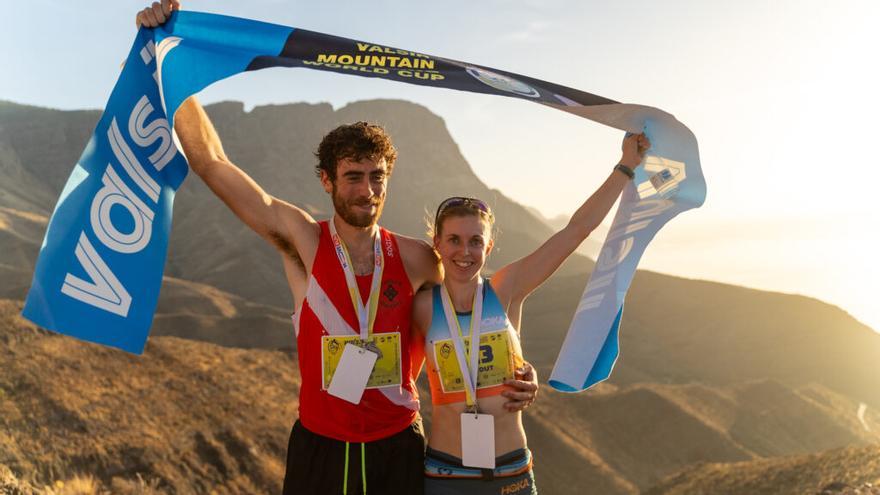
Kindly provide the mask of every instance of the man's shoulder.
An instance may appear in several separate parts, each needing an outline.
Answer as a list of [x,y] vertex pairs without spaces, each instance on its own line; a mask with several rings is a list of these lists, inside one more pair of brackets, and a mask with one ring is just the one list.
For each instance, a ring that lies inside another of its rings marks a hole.
[[417,289],[422,287],[427,283],[436,283],[440,278],[440,273],[439,269],[440,261],[439,256],[430,244],[424,240],[411,237],[395,233],[389,231],[396,239],[401,258],[412,281]]
[[430,245],[424,240],[408,236],[385,229],[397,239],[398,243],[405,243],[409,245],[416,246],[423,246],[430,249]]
[[430,244],[424,240],[411,237],[389,231],[396,239],[402,255],[404,258],[411,257],[421,258],[425,257],[439,262],[436,253]]

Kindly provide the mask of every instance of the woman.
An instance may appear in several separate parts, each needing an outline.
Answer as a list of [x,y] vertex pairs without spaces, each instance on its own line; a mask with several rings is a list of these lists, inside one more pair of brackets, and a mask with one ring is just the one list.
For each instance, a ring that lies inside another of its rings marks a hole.
[[[425,464],[425,495],[461,493],[472,494],[484,493],[529,494],[537,493],[531,468],[532,462],[519,412],[508,412],[504,407],[504,382],[522,362],[519,332],[522,305],[525,298],[551,275],[605,217],[633,174],[650,145],[646,136],[641,134],[624,137],[622,158],[605,182],[575,213],[566,227],[554,235],[533,253],[500,269],[490,280],[484,282],[480,275],[493,246],[492,232],[494,219],[490,207],[480,200],[471,198],[450,198],[441,203],[435,216],[431,237],[444,267],[444,283],[432,290],[419,293],[414,302],[414,326],[424,340],[433,407],[432,424]],[[469,341],[479,341],[478,352],[470,355]]]

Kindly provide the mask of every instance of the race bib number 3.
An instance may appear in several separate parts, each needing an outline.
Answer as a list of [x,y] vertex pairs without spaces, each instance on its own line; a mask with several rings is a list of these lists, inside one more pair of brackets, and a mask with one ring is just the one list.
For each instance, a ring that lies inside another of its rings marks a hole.
[[[483,388],[500,385],[507,378],[513,378],[514,372],[513,353],[511,349],[508,331],[504,330],[496,332],[480,334],[479,358],[477,388]],[[439,372],[441,386],[444,393],[459,392],[464,391],[464,384],[455,350],[451,339],[434,341],[433,348],[435,361]],[[470,337],[466,335],[463,339],[466,351],[470,352]]]
[[338,366],[346,344],[350,343],[370,350],[379,355],[367,383],[366,389],[397,385],[401,385],[402,381],[400,337],[399,332],[374,334],[364,342],[357,336],[322,336],[322,345],[323,389],[327,391]]

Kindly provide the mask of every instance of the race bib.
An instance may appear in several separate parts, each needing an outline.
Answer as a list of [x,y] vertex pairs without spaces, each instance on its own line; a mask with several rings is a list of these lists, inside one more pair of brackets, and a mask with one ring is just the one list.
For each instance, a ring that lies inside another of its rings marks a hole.
[[[477,385],[477,389],[501,385],[505,379],[514,377],[514,354],[511,349],[509,331],[505,329],[497,332],[480,334],[479,359]],[[464,391],[464,384],[455,350],[451,339],[434,341],[433,349],[435,361],[439,374],[442,391],[447,393]],[[463,339],[466,353],[470,350],[470,337],[466,335]]]
[[372,372],[367,382],[367,389],[402,385],[400,332],[372,334],[366,341],[362,341],[359,336],[322,336],[322,345],[323,389],[327,391],[338,366],[346,344],[350,343],[369,350],[379,355]]

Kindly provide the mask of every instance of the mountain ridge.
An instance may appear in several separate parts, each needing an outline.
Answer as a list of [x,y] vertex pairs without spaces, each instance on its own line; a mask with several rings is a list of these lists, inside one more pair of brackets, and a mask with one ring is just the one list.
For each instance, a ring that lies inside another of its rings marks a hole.
[[[0,429],[0,465],[35,486],[48,485],[87,473],[102,487],[140,479],[154,485],[158,493],[199,493],[220,488],[226,493],[278,492],[283,472],[287,435],[296,415],[299,378],[293,355],[287,352],[221,347],[210,343],[165,336],[151,338],[142,357],[42,330],[20,317],[21,301],[0,300]],[[774,422],[750,413],[755,407],[735,394],[741,388],[769,387],[784,394],[804,394],[780,384],[760,382],[718,390],[700,385],[640,384],[622,387],[603,382],[592,393],[573,396],[549,390],[524,414],[538,485],[544,493],[578,494],[585,485],[609,494],[636,494],[700,462],[725,463],[760,460],[761,434]],[[875,434],[839,436],[848,423],[824,407],[814,407],[818,420],[811,424],[832,424],[825,444],[880,444],[880,414],[872,409],[865,418]],[[712,427],[717,411],[695,407],[706,395],[730,397],[728,414],[743,419]],[[818,388],[826,396],[826,403],[855,411],[843,396]],[[815,447],[808,439],[801,445],[783,445],[786,456]],[[777,418],[795,421],[804,414],[783,408]],[[427,400],[422,411],[430,424],[430,406]],[[423,382],[419,394],[426,398],[427,390]],[[740,442],[732,438],[735,432],[742,432]]]
[[[880,392],[876,386],[880,337],[837,307],[814,299],[638,270],[629,292],[620,335],[622,353],[610,380],[585,393],[570,397],[543,387],[541,397],[524,418],[536,456],[538,483],[546,493],[578,493],[575,481],[602,488],[605,493],[638,493],[696,462],[746,462],[876,441]],[[247,383],[270,376],[246,363],[270,355],[268,368],[285,366],[286,393],[274,390],[264,392],[288,405],[297,379],[287,356],[295,352],[289,291],[279,269],[276,252],[241,224],[200,180],[189,178],[178,193],[168,261],[148,351],[171,368],[149,367],[160,378],[186,358],[168,349],[180,347],[200,356],[228,356],[238,388],[225,389],[209,379],[211,400],[248,409]],[[441,119],[422,106],[391,100],[355,103],[335,110],[328,104],[273,105],[244,111],[243,104],[231,102],[207,106],[230,156],[277,196],[291,199],[319,218],[332,210],[312,171],[312,150],[325,131],[342,122],[368,118],[386,123],[402,155],[393,176],[383,225],[400,233],[423,238],[423,215],[445,196],[462,194],[491,198],[502,229],[489,271],[535,249],[552,231],[537,214],[477,180]],[[0,103],[0,297],[22,299],[28,286],[49,213],[99,116],[97,111],[57,111]],[[31,403],[15,392],[23,382],[40,398],[63,393],[43,374],[77,371],[67,354],[81,359],[80,368],[135,369],[139,360],[119,361],[115,351],[42,332],[28,352],[41,353],[42,369],[26,368],[27,355],[14,338],[0,334],[0,352],[18,356],[0,389],[0,407],[32,407],[44,418],[69,418],[73,431],[58,430],[59,439],[82,438],[81,424],[104,431],[87,403],[74,401],[60,409],[49,399]],[[575,256],[527,300],[522,329],[525,356],[538,367],[542,381],[547,378],[593,264],[587,257]],[[279,457],[262,459],[254,479],[234,469],[236,442],[214,424],[201,424],[184,433],[185,443],[169,440],[191,463],[189,474],[206,484],[216,480],[231,491],[276,484]],[[39,462],[70,475],[70,467],[102,452],[79,453],[65,461],[49,457],[36,440],[53,441],[19,410],[19,423],[2,431],[23,437],[32,450],[26,453],[0,441],[0,463],[21,474],[23,464]],[[273,449],[281,451],[292,417],[275,411]],[[159,390],[169,382],[181,392],[205,401],[186,379],[148,382]],[[82,387],[118,387],[117,373],[94,374]],[[152,469],[168,488],[184,477],[170,468]],[[125,454],[127,468],[103,458],[98,465],[115,466],[131,475],[138,459]],[[155,465],[170,454],[159,449],[148,453]],[[151,404],[137,404],[135,417],[149,416]],[[868,432],[855,415],[865,403]],[[223,344],[221,349],[163,335]],[[197,385],[207,378],[193,371],[186,377]],[[104,470],[99,482],[112,485],[113,475]],[[93,398],[107,409],[104,397]],[[257,458],[241,454],[248,463]]]

